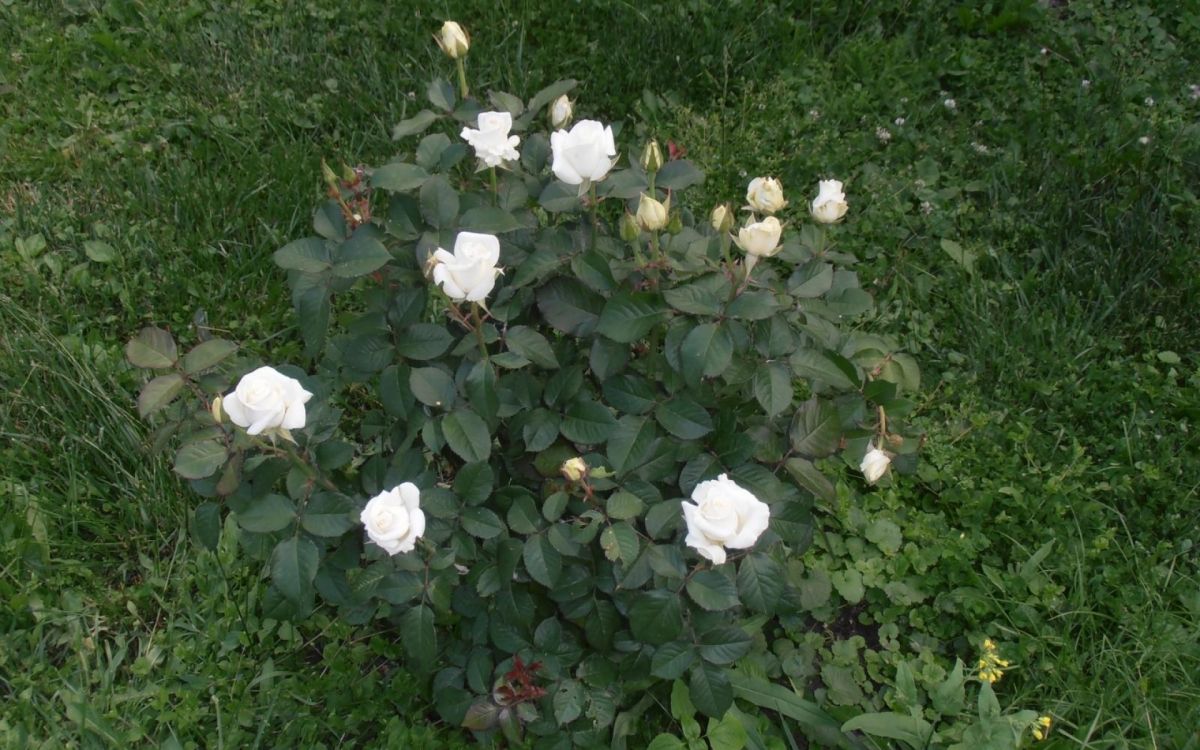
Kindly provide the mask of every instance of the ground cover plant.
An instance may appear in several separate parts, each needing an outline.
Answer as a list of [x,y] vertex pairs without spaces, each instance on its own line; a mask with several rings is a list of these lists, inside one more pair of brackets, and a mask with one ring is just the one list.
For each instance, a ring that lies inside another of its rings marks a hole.
[[[1186,747],[1197,742],[1195,512],[1195,258],[1186,239],[1196,231],[1196,16],[1190,9],[1079,2],[1060,7],[989,4],[951,14],[919,7],[595,4],[568,30],[543,6],[417,6],[402,14],[368,3],[350,9],[311,3],[296,13],[259,3],[159,8],[132,3],[11,4],[0,8],[6,55],[0,62],[3,297],[3,419],[5,640],[3,729],[7,745],[370,744],[408,736],[408,745],[447,746],[455,733],[411,729],[417,689],[396,639],[321,618],[285,627],[261,610],[264,583],[226,526],[217,555],[178,533],[196,502],[142,447],[147,437],[125,397],[141,384],[120,351],[128,332],[156,322],[190,343],[207,323],[214,337],[265,342],[241,356],[301,361],[302,347],[271,252],[302,234],[322,190],[319,160],[382,165],[406,148],[390,140],[392,127],[424,106],[422,84],[433,72],[454,79],[430,37],[450,11],[472,31],[472,86],[530,93],[563,76],[581,80],[576,106],[605,121],[626,121],[628,143],[673,140],[708,176],[687,200],[701,212],[740,193],[756,173],[779,176],[788,195],[829,174],[843,179],[854,206],[854,231],[842,235],[877,306],[862,320],[895,336],[923,365],[925,386],[910,423],[926,436],[918,475],[868,491],[854,467],[836,478],[837,498],[815,504],[813,545],[789,578],[806,599],[779,660],[793,687],[834,714],[897,708],[899,662],[908,661],[920,703],[960,656],[971,668],[988,636],[1012,665],[992,688],[1004,704],[1050,713],[1054,747]],[[347,683],[362,684],[361,699],[337,704]],[[906,579],[923,599],[891,587],[890,579]],[[772,727],[798,728],[788,716],[770,713]],[[613,67],[601,50],[619,50],[627,65]]]

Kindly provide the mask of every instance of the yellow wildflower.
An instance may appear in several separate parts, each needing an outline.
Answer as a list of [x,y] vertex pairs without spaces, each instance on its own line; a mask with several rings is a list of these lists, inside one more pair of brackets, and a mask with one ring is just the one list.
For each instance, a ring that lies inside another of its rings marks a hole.
[[1032,733],[1035,740],[1041,741],[1048,737],[1050,728],[1052,721],[1048,715],[1044,715],[1039,717],[1033,726]]
[[979,679],[989,683],[994,683],[1002,678],[1004,669],[1010,666],[1010,661],[1000,658],[995,644],[990,638],[983,641],[982,648],[982,653],[977,665]]

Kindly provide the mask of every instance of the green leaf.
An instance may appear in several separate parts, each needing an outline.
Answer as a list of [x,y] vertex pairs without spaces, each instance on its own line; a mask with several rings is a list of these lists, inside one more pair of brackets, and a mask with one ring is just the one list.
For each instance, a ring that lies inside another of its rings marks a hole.
[[732,361],[733,342],[726,327],[711,323],[706,323],[695,327],[686,335],[680,347],[680,360],[685,381],[692,385],[698,384],[702,377],[716,377],[726,370]]
[[276,494],[270,494],[251,501],[251,505],[244,512],[237,514],[238,525],[249,531],[261,533],[268,533],[282,530],[292,523],[296,517],[296,510],[295,503],[288,497]]
[[695,647],[689,643],[674,641],[662,645],[655,650],[651,663],[651,673],[659,678],[672,680],[681,677],[695,661],[697,655]]
[[973,275],[977,258],[977,252],[965,248],[958,242],[943,237],[940,241],[940,247],[949,257],[964,268],[968,274]]
[[423,132],[440,117],[430,110],[422,110],[412,117],[401,121],[394,126],[392,133],[392,139],[396,140]]
[[332,265],[326,239],[317,237],[309,237],[294,241],[275,251],[273,258],[276,265],[286,270],[295,270],[307,273],[320,273],[330,269]]
[[452,406],[456,399],[456,392],[454,382],[448,373],[437,367],[412,368],[409,379],[409,386],[416,399],[425,405],[446,409]]
[[189,374],[196,374],[215,366],[237,350],[237,344],[220,338],[214,338],[197,345],[184,355],[182,364],[185,371]]
[[778,313],[782,307],[772,292],[766,291],[756,291],[754,292],[744,292],[737,296],[726,308],[726,313],[729,317],[750,320],[761,320],[769,318]]
[[328,328],[331,310],[329,285],[323,277],[309,277],[309,282],[303,286],[293,286],[293,299],[305,344],[306,355],[313,357],[322,349]]
[[668,162],[657,172],[655,182],[656,186],[663,189],[676,190],[681,190],[704,182],[705,176],[691,161],[684,159],[677,159]]
[[397,337],[396,352],[402,356],[415,360],[428,360],[437,358],[446,352],[453,342],[453,337],[443,325],[430,323],[416,323],[406,328],[401,335]]
[[578,82],[573,79],[563,79],[555,82],[537,92],[529,101],[527,109],[533,113],[552,102],[562,95],[569,92],[576,87]]
[[620,520],[627,520],[635,518],[640,515],[645,508],[645,504],[639,497],[625,490],[620,490],[608,498],[606,502],[606,513],[610,518]]
[[420,190],[419,197],[421,214],[429,224],[440,229],[452,226],[458,217],[460,205],[459,195],[444,176],[436,175],[425,181]]
[[929,693],[934,710],[944,716],[956,716],[961,713],[965,705],[964,664],[961,659],[956,659],[956,664],[944,681],[935,686]]
[[194,513],[192,530],[198,542],[207,550],[213,551],[217,549],[220,539],[221,528],[220,507],[214,502],[204,502],[197,506]]
[[554,691],[552,701],[555,718],[560,726],[568,724],[576,719],[582,714],[583,702],[583,691],[581,685],[576,680],[562,680]]
[[632,565],[637,558],[640,548],[640,542],[636,531],[629,523],[621,521],[607,527],[600,533],[600,544],[608,559],[615,562],[619,561],[626,566]]
[[560,365],[548,340],[541,334],[532,328],[525,326],[514,326],[508,330],[505,339],[510,350],[520,355],[536,365],[549,369],[558,369]]
[[522,558],[527,572],[536,582],[552,590],[557,584],[562,572],[562,562],[560,553],[549,540],[547,534],[536,534],[527,538],[522,549]]
[[653,645],[660,645],[673,640],[682,632],[683,625],[681,600],[677,594],[667,590],[658,589],[645,592],[637,592],[636,597],[629,609],[629,621],[632,633],[637,640]]
[[783,412],[790,406],[793,396],[792,376],[790,370],[780,362],[772,362],[757,368],[752,380],[752,388],[755,397],[766,413],[768,417],[773,417]]
[[788,282],[788,291],[792,296],[800,298],[817,298],[829,291],[832,286],[834,277],[832,263],[813,259],[796,271]]
[[335,276],[342,278],[354,278],[363,276],[379,269],[391,260],[392,256],[379,240],[365,232],[357,232],[354,236],[343,243],[336,249],[332,271]]
[[819,457],[828,455],[837,450],[842,436],[840,420],[837,408],[833,403],[814,396],[800,405],[794,416],[789,433],[793,450],[807,457]]
[[697,440],[713,430],[712,418],[698,403],[684,397],[677,397],[668,401],[660,403],[655,410],[655,416],[660,425],[673,435],[683,440]]
[[538,202],[548,213],[560,213],[573,210],[580,207],[580,199],[576,186],[570,185],[557,181],[552,181],[539,193]]
[[348,499],[330,492],[323,492],[314,495],[305,506],[301,518],[301,525],[304,530],[317,536],[328,537],[339,537],[358,523],[357,518],[351,515],[352,505]]
[[643,417],[628,415],[619,419],[616,427],[609,438],[606,447],[606,454],[614,470],[618,476],[644,463],[649,456],[649,450],[656,437],[656,433],[653,423]]
[[481,539],[490,539],[500,535],[505,531],[505,524],[495,512],[485,507],[475,506],[464,509],[460,516],[460,521],[463,529],[469,534]]
[[105,242],[96,240],[88,240],[83,243],[83,248],[89,260],[99,263],[109,263],[116,259],[116,251],[111,245]]
[[724,715],[732,705],[733,693],[728,671],[721,667],[702,661],[694,666],[690,673],[688,684],[692,701],[699,711],[709,717],[718,718]]
[[801,698],[793,691],[785,687],[771,683],[759,677],[752,677],[735,671],[729,674],[735,696],[739,699],[780,714],[795,721],[814,734],[814,738],[826,746],[858,744],[851,742],[840,730],[840,724],[814,703]]
[[174,365],[178,358],[177,348],[174,339],[167,331],[153,327],[146,327],[141,330],[136,337],[128,342],[125,350],[126,356],[130,363],[137,367],[151,369],[159,369],[168,368]]
[[497,207],[487,206],[480,206],[466,211],[462,216],[459,223],[460,229],[496,235],[525,228],[523,224],[510,212]]
[[730,710],[719,722],[714,719],[710,719],[706,736],[712,750],[742,750],[747,744],[749,740],[747,730],[742,721],[734,712]]
[[731,664],[749,652],[753,642],[751,636],[742,628],[734,626],[720,626],[709,630],[702,634],[699,649],[700,656],[706,661],[715,664]]
[[492,439],[486,423],[474,412],[468,409],[458,409],[446,415],[442,423],[442,427],[446,442],[453,451],[468,462],[485,461],[490,456]]
[[214,440],[201,440],[184,445],[177,453],[174,464],[174,470],[181,476],[187,479],[202,479],[210,476],[229,458],[225,444]]
[[506,521],[509,528],[515,533],[528,535],[536,533],[542,525],[542,517],[531,495],[523,493],[514,498],[506,514]]
[[978,693],[977,704],[978,715],[981,722],[997,719],[1000,715],[1001,709],[998,699],[991,684],[987,682],[981,682]]
[[690,597],[705,610],[714,611],[721,611],[735,607],[740,603],[736,586],[733,580],[717,570],[704,570],[695,574],[687,583],[686,589]]
[[742,603],[751,610],[765,614],[774,614],[777,606],[782,597],[784,588],[784,574],[780,565],[770,557],[762,553],[752,553],[739,562],[737,578],[738,593]]
[[454,477],[453,484],[454,493],[465,503],[469,505],[479,505],[484,503],[492,494],[494,488],[495,478],[494,472],[488,463],[468,463],[459,468]]
[[277,544],[272,554],[270,567],[272,581],[276,588],[291,602],[298,603],[306,599],[317,571],[319,560],[319,553],[315,545],[306,538],[292,537]]
[[434,106],[447,112],[453,111],[457,100],[454,87],[450,82],[443,78],[436,78],[430,82],[427,92],[427,96],[429,100]]
[[530,413],[522,429],[522,438],[526,445],[526,452],[539,452],[547,448],[554,443],[559,434],[561,419],[559,415],[546,409],[539,408]]
[[731,289],[731,283],[724,274],[710,274],[695,281],[663,290],[664,301],[673,308],[682,312],[697,315],[718,315],[728,299]]
[[138,397],[137,404],[139,415],[143,418],[156,411],[170,404],[183,388],[185,379],[176,372],[156,377],[146,383]]
[[551,326],[565,333],[580,337],[589,336],[595,330],[604,299],[575,279],[563,277],[555,277],[537,291],[537,304],[542,315]]
[[654,737],[646,747],[646,750],[688,750],[688,746],[681,740],[673,735],[664,733]]
[[847,721],[841,727],[842,732],[860,731],[870,735],[898,740],[914,748],[921,749],[927,746],[933,727],[923,719],[909,715],[892,712],[864,713]]
[[877,518],[869,524],[865,530],[865,537],[887,554],[891,555],[899,551],[903,541],[901,529],[899,525],[887,518]]
[[[791,355],[789,362],[794,373],[798,376],[831,386],[841,390],[857,390],[858,384],[830,355],[813,349],[801,349]],[[851,371],[854,366],[850,365]]]
[[597,402],[581,398],[568,408],[560,427],[563,436],[574,442],[586,445],[595,445],[605,442],[615,431],[617,422],[608,408]]
[[790,458],[785,463],[785,467],[796,483],[817,497],[827,502],[832,502],[836,497],[836,490],[828,478],[809,460],[800,458]]
[[379,395],[385,411],[389,416],[402,418],[406,418],[415,402],[408,383],[410,374],[408,368],[403,366],[391,365],[380,374]]
[[409,609],[400,619],[399,630],[405,636],[400,639],[410,662],[417,667],[418,673],[429,674],[437,663],[437,639],[434,612],[427,606],[422,604]]
[[426,170],[417,165],[397,162],[385,165],[374,170],[370,177],[372,187],[392,192],[406,192],[421,187],[430,176]]
[[600,315],[596,328],[597,332],[615,341],[622,343],[630,343],[643,337],[657,324],[665,318],[666,308],[659,296],[651,293],[622,293],[614,296],[607,301]]

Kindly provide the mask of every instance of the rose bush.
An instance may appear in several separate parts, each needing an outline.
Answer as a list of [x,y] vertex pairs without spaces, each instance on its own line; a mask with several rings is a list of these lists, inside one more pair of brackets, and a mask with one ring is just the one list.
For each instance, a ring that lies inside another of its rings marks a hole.
[[[313,234],[280,247],[273,259],[286,272],[307,362],[252,371],[230,392],[233,376],[258,364],[221,339],[204,340],[181,356],[170,333],[147,327],[127,345],[130,362],[157,372],[138,397],[142,414],[163,414],[158,443],[176,440],[175,469],[207,500],[196,509],[194,533],[211,548],[220,533],[233,534],[246,557],[261,561],[271,581],[261,607],[270,618],[301,618],[320,605],[353,623],[390,622],[443,719],[479,731],[532,736],[538,748],[620,746],[682,680],[700,712],[725,721],[736,700],[778,708],[783,690],[793,721],[822,741],[848,742],[837,721],[770,680],[783,673],[769,638],[801,611],[803,572],[795,561],[811,540],[811,510],[838,493],[826,473],[858,468],[869,446],[887,444],[893,471],[911,470],[917,441],[904,437],[904,417],[920,378],[914,359],[858,322],[873,307],[834,228],[823,223],[848,211],[844,194],[822,189],[818,224],[800,215],[751,219],[734,235],[734,213],[728,205],[694,215],[685,192],[705,178],[692,162],[628,143],[639,163],[618,164],[616,126],[585,118],[566,131],[574,80],[554,83],[527,100],[493,91],[482,101],[466,96],[466,33],[447,26],[438,41],[455,60],[460,86],[436,79],[428,88],[431,106],[395,126],[404,151],[384,165],[324,172],[329,197],[313,214]],[[471,145],[486,166],[497,155],[495,171],[481,180],[469,159]],[[783,212],[782,194],[760,186],[759,199]]]

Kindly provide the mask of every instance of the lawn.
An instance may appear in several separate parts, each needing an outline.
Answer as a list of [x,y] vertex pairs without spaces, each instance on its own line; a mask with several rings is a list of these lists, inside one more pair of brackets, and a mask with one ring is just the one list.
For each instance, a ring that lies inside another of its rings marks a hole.
[[0,386],[0,630],[0,734],[6,747],[456,747],[470,736],[434,721],[393,629],[348,625],[325,608],[299,624],[271,619],[262,606],[266,582],[229,533],[214,553],[201,548],[188,529],[198,498],[174,474],[132,405],[143,376],[124,361],[123,343],[143,325],[160,325],[189,340],[207,326],[266,360],[302,362],[303,344],[273,251],[304,233],[322,193],[320,162],[379,165],[413,146],[390,139],[393,125],[424,107],[426,81],[451,71],[431,35],[450,16],[472,31],[471,85],[530,95],[555,79],[578,78],[577,111],[622,125],[617,144],[629,156],[649,136],[683,148],[709,175],[689,207],[702,217],[719,201],[739,201],[751,176],[775,174],[798,205],[822,177],[844,179],[851,207],[847,245],[876,304],[854,324],[897,337],[922,365],[923,383],[912,422],[924,437],[915,471],[874,489],[863,484],[855,462],[825,468],[839,478],[837,498],[817,505],[812,546],[787,570],[797,607],[776,650],[783,676],[840,718],[895,705],[901,661],[923,689],[940,681],[958,657],[971,664],[983,638],[993,638],[1013,665],[995,687],[1003,705],[1052,715],[1051,747],[1200,749],[1200,265],[1200,10],[1183,3],[981,1],[947,12],[937,3],[582,2],[567,4],[523,2],[400,2],[0,1]]

